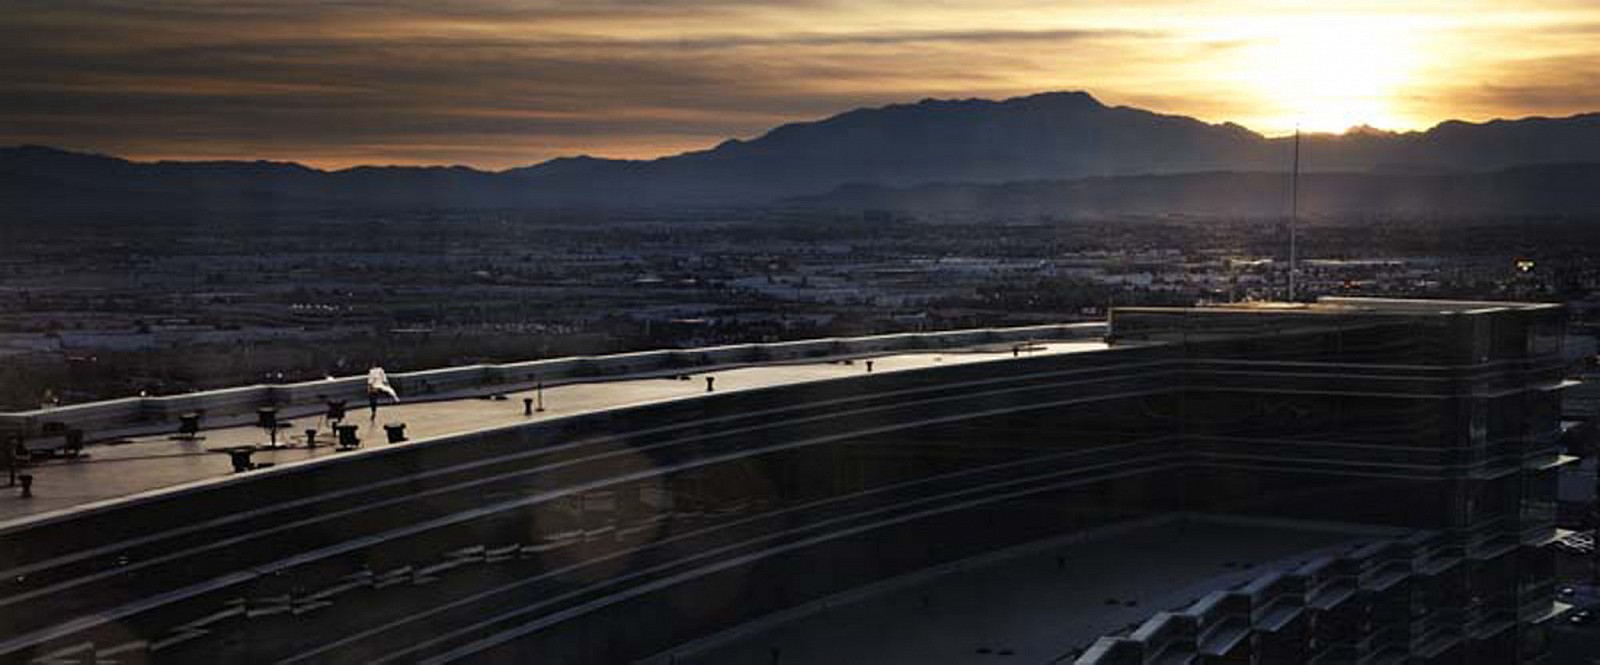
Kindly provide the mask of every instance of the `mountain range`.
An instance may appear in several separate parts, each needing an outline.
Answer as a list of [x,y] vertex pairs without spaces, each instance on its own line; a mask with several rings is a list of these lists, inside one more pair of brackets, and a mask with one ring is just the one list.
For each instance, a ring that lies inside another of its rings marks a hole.
[[[140,162],[37,146],[0,148],[0,211],[11,217],[47,217],[153,211],[260,212],[330,209],[531,209],[757,205],[912,207],[936,200],[1052,206],[1114,213],[1283,210],[1282,173],[1289,168],[1292,138],[1264,136],[1240,126],[1101,103],[1084,92],[1058,92],[1001,100],[932,100],[850,111],[823,120],[783,125],[751,140],[729,140],[713,148],[648,161],[571,157],[495,173],[462,167],[364,167],[327,171],[284,162]],[[1593,163],[1600,163],[1600,112],[1561,118],[1538,117],[1477,123],[1450,121],[1421,132],[1385,132],[1366,128],[1304,137],[1302,149],[1307,201],[1313,209],[1426,208],[1433,202],[1458,207],[1485,200],[1494,212],[1592,212],[1599,208],[1583,191],[1600,188]],[[1498,197],[1461,197],[1484,189],[1508,192]],[[1540,193],[1546,184],[1566,188],[1549,197]],[[1323,182],[1339,186],[1317,194]]]

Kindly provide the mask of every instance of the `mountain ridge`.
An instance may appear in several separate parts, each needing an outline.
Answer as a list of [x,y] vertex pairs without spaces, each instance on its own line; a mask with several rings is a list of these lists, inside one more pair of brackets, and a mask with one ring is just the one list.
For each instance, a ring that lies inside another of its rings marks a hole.
[[[267,200],[284,209],[331,207],[374,208],[596,208],[707,205],[757,205],[828,193],[847,183],[869,183],[896,189],[937,182],[996,183],[1229,171],[1247,172],[1285,170],[1291,137],[1268,137],[1232,122],[1214,123],[1127,106],[1108,106],[1084,91],[1062,91],[1002,99],[933,99],[852,110],[815,120],[781,124],[751,139],[729,139],[707,149],[649,159],[624,160],[578,155],[493,172],[468,166],[357,166],[327,171],[293,162],[231,160],[142,162],[40,146],[0,147],[0,171],[12,184],[0,184],[0,208],[42,217],[132,206],[139,209],[238,209],[241,202]],[[1491,172],[1524,165],[1600,161],[1600,112],[1553,118],[1540,116],[1482,122],[1444,121],[1424,131],[1392,132],[1358,127],[1341,134],[1309,134],[1303,137],[1306,171],[1424,174]]]

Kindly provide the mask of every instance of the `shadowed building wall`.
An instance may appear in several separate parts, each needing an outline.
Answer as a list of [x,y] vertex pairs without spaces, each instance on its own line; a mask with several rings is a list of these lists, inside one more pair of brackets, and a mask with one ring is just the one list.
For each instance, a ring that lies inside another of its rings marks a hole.
[[[1549,614],[1553,592],[1546,544],[1553,535],[1554,425],[1563,311],[1546,306],[1337,300],[1310,307],[1181,310],[1124,309],[1112,315],[1111,349],[872,374],[654,404],[425,442],[306,469],[288,468],[193,492],[158,496],[0,534],[0,569],[28,573],[0,597],[0,624],[13,628],[0,653],[19,661],[74,654],[203,662],[229,658],[299,662],[402,660],[613,662],[642,658],[753,619],[884,579],[1052,537],[1169,513],[1211,513],[1394,526],[1413,530],[1437,570],[1405,596],[1437,616],[1380,644],[1344,644],[1358,656],[1389,648],[1438,661],[1498,663],[1539,657],[1535,622]],[[1247,660],[1266,648],[1259,639],[1230,642],[1219,658]],[[1139,640],[1122,635],[1118,654],[1148,655]]]

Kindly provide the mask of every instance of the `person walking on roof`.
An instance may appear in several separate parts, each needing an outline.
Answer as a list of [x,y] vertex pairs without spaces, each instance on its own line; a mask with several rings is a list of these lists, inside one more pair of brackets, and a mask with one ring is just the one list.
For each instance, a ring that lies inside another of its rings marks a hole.
[[386,373],[381,367],[375,366],[369,370],[367,377],[367,391],[370,413],[370,419],[375,420],[378,407],[379,395],[387,393],[397,404],[399,400],[397,393],[389,383]]

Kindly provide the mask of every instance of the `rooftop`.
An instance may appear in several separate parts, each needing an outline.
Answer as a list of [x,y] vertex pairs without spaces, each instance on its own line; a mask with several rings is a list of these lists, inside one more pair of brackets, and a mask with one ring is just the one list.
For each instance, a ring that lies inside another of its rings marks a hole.
[[1324,314],[1356,314],[1442,315],[1474,313],[1501,310],[1541,310],[1562,308],[1561,304],[1500,301],[1477,301],[1324,296],[1312,303],[1285,302],[1253,302],[1218,304],[1201,307],[1118,307],[1117,311],[1204,312],[1224,313],[1257,312]]
[[[1012,361],[1014,355],[1011,344],[990,344],[930,351],[868,354],[670,371],[651,371],[547,384],[541,393],[545,412],[524,416],[523,398],[536,398],[536,390],[527,385],[509,391],[504,387],[462,391],[443,398],[392,404],[386,398],[373,419],[364,404],[351,403],[346,423],[360,425],[364,448],[341,452],[330,445],[305,446],[303,430],[318,428],[319,443],[333,440],[319,407],[286,413],[292,422],[278,434],[282,448],[259,448],[252,461],[275,465],[250,474],[266,474],[297,465],[323,463],[404,445],[631,406],[706,397],[705,377],[713,377],[717,394],[856,376],[866,373],[865,360],[872,359],[874,372],[900,372],[964,363]],[[31,499],[10,492],[0,495],[0,531],[57,515],[146,495],[235,479],[229,457],[218,450],[238,446],[262,446],[268,442],[265,431],[236,417],[230,425],[201,430],[201,441],[175,438],[172,423],[153,424],[108,441],[89,444],[77,459],[54,459],[26,468],[35,478]],[[1025,356],[1090,352],[1110,348],[1099,340],[1040,342],[1026,347]],[[404,422],[408,441],[398,444],[383,443],[382,425]]]

